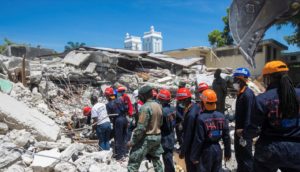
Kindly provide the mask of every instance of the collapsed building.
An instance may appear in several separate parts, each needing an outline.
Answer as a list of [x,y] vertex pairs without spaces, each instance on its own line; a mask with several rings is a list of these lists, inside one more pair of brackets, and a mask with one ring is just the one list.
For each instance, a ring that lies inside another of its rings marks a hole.
[[[103,92],[106,87],[123,85],[127,87],[129,94],[144,85],[150,85],[158,89],[167,88],[175,95],[179,82],[184,81],[194,92],[196,82],[207,82],[210,86],[214,78],[213,74],[216,68],[207,68],[204,63],[208,55],[215,56],[209,48],[201,47],[203,56],[192,56],[181,58],[166,54],[156,54],[143,51],[137,51],[97,47],[82,47],[68,53],[62,58],[57,54],[44,55],[34,58],[7,56],[0,55],[0,138],[1,145],[0,158],[0,168],[9,171],[86,171],[127,171],[126,164],[119,164],[112,157],[112,151],[97,151],[97,140],[91,140],[87,133],[90,133],[90,129],[84,125],[85,118],[82,114],[82,107],[90,105],[89,98],[92,93],[100,96],[99,101],[104,102]],[[234,107],[234,97],[227,97],[228,113],[232,114]],[[145,159],[139,171],[153,171],[153,167]],[[222,76],[229,81],[232,69],[228,68],[223,68]],[[254,81],[249,84],[257,94],[261,89]],[[231,164],[227,164],[227,168],[235,168],[234,159]],[[178,165],[177,171],[183,170]],[[235,123],[231,123],[232,128]]]

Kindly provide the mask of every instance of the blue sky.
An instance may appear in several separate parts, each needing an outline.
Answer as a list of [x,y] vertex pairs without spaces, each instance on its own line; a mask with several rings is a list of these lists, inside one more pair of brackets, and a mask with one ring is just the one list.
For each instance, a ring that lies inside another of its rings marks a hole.
[[[164,50],[168,50],[194,46],[209,46],[207,38],[208,33],[215,29],[223,29],[223,24],[221,19],[226,13],[226,9],[230,4],[232,0],[25,0],[6,0],[1,2],[0,13],[0,44],[4,38],[8,38],[13,41],[19,43],[28,43],[34,46],[40,45],[43,47],[52,48],[61,52],[68,41],[80,42],[84,42],[89,46],[97,46],[117,48],[123,48],[123,43],[126,32],[138,36],[142,36],[144,32],[148,31],[151,25],[155,25],[155,29],[163,33],[163,46]],[[267,32],[266,38],[274,38],[285,44],[283,36],[292,33],[293,29],[288,26],[280,30],[273,28]],[[289,46],[290,51],[300,50],[297,47]]]

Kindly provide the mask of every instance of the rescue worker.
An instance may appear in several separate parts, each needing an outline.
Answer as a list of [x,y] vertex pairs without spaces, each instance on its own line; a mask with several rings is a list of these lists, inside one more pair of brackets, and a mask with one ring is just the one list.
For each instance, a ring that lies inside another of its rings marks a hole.
[[208,89],[209,89],[209,87],[207,83],[203,82],[202,82],[198,84],[198,91],[200,94],[201,97],[202,92]]
[[215,79],[214,80],[212,86],[213,89],[216,93],[218,98],[217,107],[217,111],[224,113],[225,111],[225,100],[227,93],[227,86],[226,82],[221,76],[221,69],[217,69],[214,74]]
[[[119,86],[117,90],[118,92],[118,98],[121,97],[122,97],[123,100],[126,105],[128,110],[127,113],[126,117],[128,122],[128,126],[129,125],[133,122],[133,106],[129,96],[125,93],[127,89],[126,87],[120,86]],[[127,141],[130,140],[132,134],[131,130],[128,129],[127,134]]]
[[202,111],[201,106],[202,108],[201,103],[201,98],[202,92],[208,89],[209,89],[209,87],[207,83],[203,82],[202,82],[198,84],[197,90],[199,94],[197,95],[196,93],[195,96],[199,96],[198,98],[196,97],[196,102],[200,107],[202,113]]
[[143,104],[143,103],[138,97],[138,90],[135,90],[133,93],[134,99],[135,97],[135,102],[133,106],[134,106],[134,110],[135,112],[133,116],[135,121],[134,129],[136,126],[136,121],[138,121],[138,116],[140,109]]
[[126,93],[125,93],[127,89],[125,88],[127,87],[119,86],[117,90],[118,92],[118,97],[122,97],[125,103],[128,107],[128,111],[127,115],[130,117],[132,117],[133,113],[133,106],[129,97]]
[[155,172],[162,172],[163,170],[162,165],[160,160],[160,156],[163,152],[161,144],[161,130],[160,130],[162,123],[162,109],[159,104],[152,100],[152,87],[148,86],[145,86],[139,89],[139,96],[140,100],[144,102],[144,104],[140,110],[139,119],[136,127],[133,133],[132,139],[127,143],[127,146],[132,148],[130,152],[128,166],[128,172],[137,172],[143,159],[147,156],[152,161],[154,168]]
[[238,93],[236,102],[235,121],[235,127],[234,142],[235,154],[237,162],[237,172],[247,172],[252,170],[253,163],[252,144],[252,139],[247,139],[248,144],[245,146],[243,145],[244,139],[241,135],[242,131],[249,125],[251,117],[255,108],[255,96],[253,92],[247,85],[248,79],[250,76],[250,71],[246,68],[237,68],[233,74],[233,87]]
[[198,164],[197,168],[197,172],[217,172],[221,171],[222,167],[222,150],[220,146],[219,142],[222,138],[224,145],[224,149],[225,161],[228,161],[231,157],[231,143],[229,133],[229,129],[228,122],[225,118],[224,114],[217,111],[216,110],[217,95],[214,91],[210,89],[206,89],[201,96],[201,109],[204,111],[196,118],[195,135],[193,141],[191,154],[190,159],[194,164]]
[[[176,137],[179,145],[181,148],[182,142],[182,132],[183,128],[182,125],[183,117],[183,113],[184,109],[179,106],[177,101],[176,108],[176,125],[175,129],[176,133]],[[187,87],[186,86],[186,82],[180,81],[178,87],[178,89],[183,88]]]
[[98,146],[99,144],[99,150],[109,150],[110,148],[109,139],[110,141],[111,127],[111,123],[109,118],[107,112],[105,104],[98,102],[98,97],[94,95],[92,95],[90,100],[92,105],[93,105],[91,112],[91,117],[93,120],[92,127],[93,125],[93,131],[97,130],[96,131],[97,136],[99,140]]
[[174,131],[175,127],[175,121],[176,109],[170,105],[171,95],[170,91],[165,89],[161,89],[159,93],[157,97],[157,98],[159,102],[162,106],[163,118],[163,123],[161,129],[161,134],[162,136],[161,141],[164,152],[162,158],[163,156],[164,167],[165,167],[164,171],[167,172],[175,172],[175,170],[173,160],[173,153],[175,142],[175,135]]
[[127,149],[126,150],[127,132],[127,121],[126,117],[127,107],[124,102],[123,103],[122,97],[116,99],[113,88],[109,87],[105,89],[105,95],[108,101],[106,105],[106,107],[108,114],[118,114],[117,116],[113,118],[113,129],[114,133],[115,149],[115,157],[117,161],[123,161],[126,155]]
[[286,64],[281,61],[271,61],[265,65],[262,72],[265,84],[267,87],[266,92],[258,96],[256,100],[256,110],[251,119],[251,123],[243,133],[243,137],[251,139],[257,135],[257,128],[260,128],[259,138],[255,146],[255,150],[253,171],[258,172],[276,172],[278,168],[283,172],[300,172],[300,115],[299,111],[300,97],[300,89],[293,87],[293,84],[287,73],[289,70]]
[[195,172],[197,168],[195,164],[194,165],[190,159],[192,145],[194,136],[195,126],[195,122],[197,117],[200,112],[200,107],[195,103],[191,101],[192,94],[188,88],[180,88],[177,92],[176,97],[178,102],[178,106],[179,106],[184,109],[183,116],[183,121],[182,125],[183,129],[183,134],[182,138],[183,138],[179,156],[181,159],[185,158],[186,165],[187,169],[187,172]]
[[86,124],[90,125],[91,123],[91,110],[92,108],[88,106],[85,106],[83,109],[83,115],[87,118],[86,123]]

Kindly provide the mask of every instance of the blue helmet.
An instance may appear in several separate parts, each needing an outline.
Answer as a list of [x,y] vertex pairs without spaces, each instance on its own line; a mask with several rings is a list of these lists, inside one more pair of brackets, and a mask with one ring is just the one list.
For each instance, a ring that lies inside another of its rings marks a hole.
[[249,69],[245,68],[238,68],[234,71],[233,76],[234,77],[240,77],[249,78],[251,75]]

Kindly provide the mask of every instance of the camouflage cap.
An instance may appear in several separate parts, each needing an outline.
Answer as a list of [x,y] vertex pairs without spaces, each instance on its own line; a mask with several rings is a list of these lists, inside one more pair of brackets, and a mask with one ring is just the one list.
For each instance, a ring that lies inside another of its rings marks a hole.
[[141,94],[145,94],[151,91],[152,91],[152,87],[147,85],[148,86],[144,86],[139,89],[138,93]]

